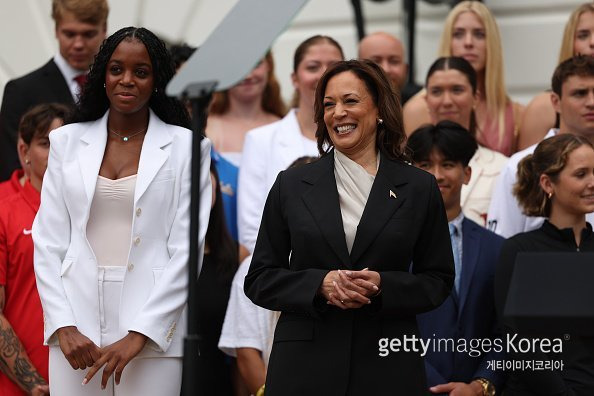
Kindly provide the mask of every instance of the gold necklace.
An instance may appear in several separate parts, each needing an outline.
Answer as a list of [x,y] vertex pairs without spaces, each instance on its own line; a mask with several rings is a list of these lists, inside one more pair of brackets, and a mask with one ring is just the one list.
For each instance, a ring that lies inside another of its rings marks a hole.
[[131,134],[132,135],[125,136],[119,133],[108,127],[109,132],[110,132],[122,139],[122,141],[126,142],[135,136],[147,131],[148,128],[145,128],[136,132]]

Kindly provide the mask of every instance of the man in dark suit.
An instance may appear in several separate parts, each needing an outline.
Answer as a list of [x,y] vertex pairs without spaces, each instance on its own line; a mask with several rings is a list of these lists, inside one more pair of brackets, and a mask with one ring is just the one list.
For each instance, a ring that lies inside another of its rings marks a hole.
[[59,52],[43,66],[22,77],[9,81],[5,86],[2,104],[0,110],[0,181],[9,179],[12,172],[20,167],[17,152],[17,130],[21,116],[30,108],[41,103],[55,102],[73,105],[95,56],[106,35],[106,24],[108,13],[107,0],[52,0],[52,17],[55,22],[55,32],[59,47]]
[[[453,340],[454,348],[429,347],[425,360],[428,384],[432,393],[447,394],[455,390],[464,394],[481,396],[494,394],[495,389],[501,389],[503,379],[501,375],[488,367],[489,361],[504,359],[501,352],[490,343],[501,336],[496,332],[496,315],[494,305],[493,276],[503,239],[465,217],[461,210],[460,197],[462,185],[470,182],[471,168],[467,165],[477,149],[476,140],[467,130],[455,123],[445,121],[433,126],[422,127],[411,135],[408,142],[415,166],[432,173],[436,178],[446,209],[456,269],[455,283],[450,296],[438,309],[417,316],[421,338],[433,340]],[[472,339],[487,340],[485,345],[476,340],[476,346],[469,343]],[[462,342],[466,347],[458,349]]]

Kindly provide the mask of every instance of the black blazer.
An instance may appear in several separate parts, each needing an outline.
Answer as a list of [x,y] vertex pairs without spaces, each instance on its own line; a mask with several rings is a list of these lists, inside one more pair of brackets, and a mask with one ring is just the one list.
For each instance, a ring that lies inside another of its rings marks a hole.
[[61,72],[52,58],[46,64],[26,75],[8,82],[5,87],[0,112],[0,181],[8,179],[14,169],[20,168],[16,147],[18,126],[22,115],[33,106],[43,103],[54,102],[70,105],[74,105],[74,101],[70,90]]
[[[275,333],[266,382],[266,395],[426,395],[424,364],[419,352],[391,352],[385,357],[379,357],[379,338],[398,338],[419,336],[415,315],[438,307],[449,295],[454,277],[454,266],[446,215],[435,179],[429,174],[412,166],[390,160],[382,155],[378,171],[359,225],[351,254],[346,245],[334,172],[334,156],[333,151],[314,163],[280,173],[268,196],[251,265],[245,280],[245,293],[254,303],[268,309],[282,311]],[[381,295],[372,299],[372,304],[359,309],[343,310],[328,305],[317,293],[324,277],[330,270],[345,269],[361,270],[367,267],[381,274]],[[391,197],[390,190],[396,194],[396,198]]]

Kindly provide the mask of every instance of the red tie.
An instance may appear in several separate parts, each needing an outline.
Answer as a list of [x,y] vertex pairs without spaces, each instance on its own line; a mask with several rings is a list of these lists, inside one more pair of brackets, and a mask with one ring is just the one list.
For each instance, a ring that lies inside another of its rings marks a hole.
[[75,75],[74,79],[79,86],[80,90],[81,93],[87,80],[87,75],[85,74],[81,74],[76,76]]

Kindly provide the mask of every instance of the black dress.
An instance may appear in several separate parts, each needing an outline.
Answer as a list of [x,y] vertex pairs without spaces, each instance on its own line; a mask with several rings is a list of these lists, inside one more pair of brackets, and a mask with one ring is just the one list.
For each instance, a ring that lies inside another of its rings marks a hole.
[[201,344],[201,356],[199,370],[200,395],[210,395],[233,396],[233,390],[231,372],[231,365],[235,358],[226,355],[218,348],[218,344],[229,299],[232,280],[232,276],[221,277],[217,270],[217,264],[210,255],[205,254],[201,271],[198,282],[198,304],[199,324],[203,340]]
[[[507,371],[508,379],[505,390],[505,396],[527,395],[542,396],[548,395],[563,396],[594,396],[594,337],[587,337],[571,336],[567,341],[562,334],[553,337],[549,334],[542,337],[564,339],[561,353],[551,353],[547,354],[543,352],[529,353],[508,353],[507,360],[535,360],[539,361],[556,360],[563,360],[563,370],[529,370]],[[594,238],[591,225],[587,223],[587,227],[582,232],[580,247],[577,247],[572,229],[559,229],[546,220],[541,228],[533,231],[519,234],[505,241],[501,251],[499,264],[496,272],[495,283],[495,296],[496,306],[500,319],[504,307],[517,253],[522,252],[594,252]],[[518,332],[509,324],[504,322],[503,327],[506,332],[512,334]],[[518,337],[532,338],[519,333]]]

